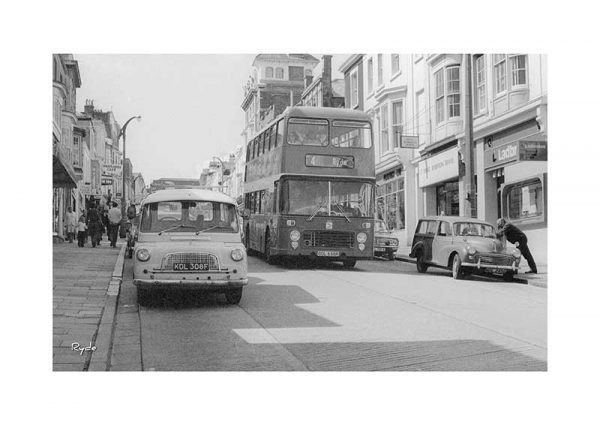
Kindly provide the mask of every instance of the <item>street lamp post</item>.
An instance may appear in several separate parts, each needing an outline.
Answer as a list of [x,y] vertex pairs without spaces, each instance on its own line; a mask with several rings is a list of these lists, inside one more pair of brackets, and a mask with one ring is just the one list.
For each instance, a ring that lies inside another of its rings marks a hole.
[[220,162],[221,166],[221,175],[219,184],[221,192],[222,190],[223,192],[223,177],[229,175],[230,175],[230,170],[225,168],[225,166],[222,160],[218,157],[214,156],[213,159],[217,159]]
[[[126,214],[126,195],[125,191],[126,187],[125,177],[126,149],[126,130],[128,125],[132,120],[136,119],[137,121],[141,120],[141,116],[133,116],[127,120],[121,129],[119,133],[119,138],[121,137],[123,138],[122,161],[122,192],[121,203],[122,217],[121,228],[123,228],[123,221]],[[123,234],[121,231],[121,235]]]

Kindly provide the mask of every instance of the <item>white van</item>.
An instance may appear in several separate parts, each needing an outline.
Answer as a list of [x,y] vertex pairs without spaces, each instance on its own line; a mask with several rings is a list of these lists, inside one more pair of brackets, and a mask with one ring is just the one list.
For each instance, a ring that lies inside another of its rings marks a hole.
[[228,302],[237,305],[241,300],[243,286],[247,284],[247,257],[245,248],[242,243],[241,230],[235,200],[219,192],[189,189],[159,190],[147,196],[142,203],[134,255],[134,280],[138,293],[138,302],[143,305],[147,301],[151,291],[158,288],[197,289],[215,290],[224,293]]

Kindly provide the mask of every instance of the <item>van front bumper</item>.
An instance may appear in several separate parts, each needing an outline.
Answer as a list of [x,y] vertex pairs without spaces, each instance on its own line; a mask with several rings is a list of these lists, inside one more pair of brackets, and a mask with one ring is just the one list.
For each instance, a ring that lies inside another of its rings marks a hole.
[[204,277],[196,279],[195,277],[187,277],[189,278],[170,279],[162,277],[151,279],[134,279],[133,284],[138,287],[147,288],[169,288],[192,289],[215,289],[238,288],[248,284],[248,278],[242,278],[234,279],[212,278],[208,279]]

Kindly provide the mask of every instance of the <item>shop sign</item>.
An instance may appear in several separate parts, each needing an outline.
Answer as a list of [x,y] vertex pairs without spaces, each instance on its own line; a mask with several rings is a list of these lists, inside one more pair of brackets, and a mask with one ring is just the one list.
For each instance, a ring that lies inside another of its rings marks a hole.
[[401,135],[400,146],[403,148],[415,149],[419,147],[419,140],[418,135]]
[[114,176],[122,174],[121,173],[121,166],[119,165],[103,165],[102,168],[102,174],[110,176]]
[[92,189],[90,185],[84,185],[80,188],[80,192],[84,195],[88,195],[88,196],[92,194]]
[[454,178],[458,178],[458,148],[455,147],[434,155],[420,162],[419,163],[419,187],[423,187]]
[[516,161],[547,161],[547,142],[541,141],[514,141],[488,150],[484,152],[485,166],[486,169],[511,162]]
[[524,161],[547,161],[547,142],[543,141],[520,141],[519,146],[519,160]]
[[113,183],[113,179],[111,178],[102,178],[101,180],[101,184],[104,185],[112,185]]

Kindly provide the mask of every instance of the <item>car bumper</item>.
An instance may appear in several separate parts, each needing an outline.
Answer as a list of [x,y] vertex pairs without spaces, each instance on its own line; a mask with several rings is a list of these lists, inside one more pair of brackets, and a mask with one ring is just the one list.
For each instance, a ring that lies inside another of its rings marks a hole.
[[397,251],[398,247],[384,246],[375,246],[374,248],[374,252],[377,253],[383,253],[381,252],[390,253],[394,253]]
[[502,265],[486,264],[488,263],[483,264],[480,262],[474,263],[464,262],[463,261],[462,266],[471,267],[479,269],[500,270],[511,270],[517,272],[518,270],[518,266],[516,262],[515,263],[514,261],[512,265]]

